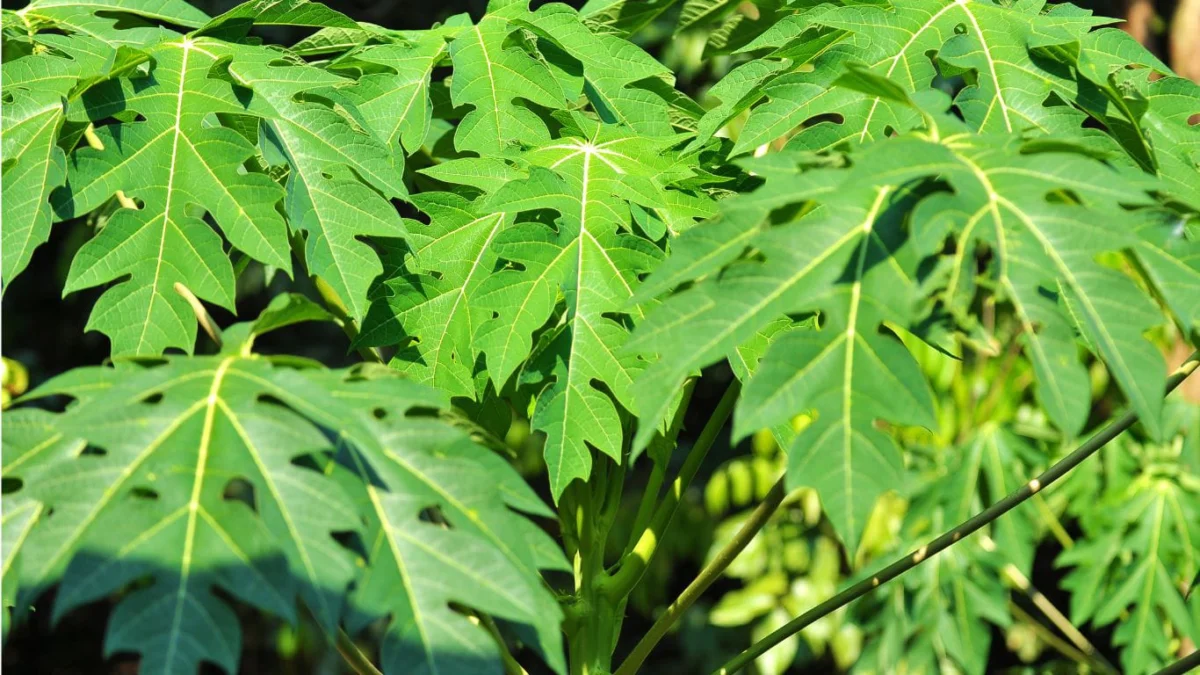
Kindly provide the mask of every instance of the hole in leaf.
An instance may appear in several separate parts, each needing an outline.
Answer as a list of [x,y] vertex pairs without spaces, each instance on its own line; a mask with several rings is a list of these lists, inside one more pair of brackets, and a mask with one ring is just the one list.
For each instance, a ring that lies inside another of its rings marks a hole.
[[228,501],[239,501],[244,503],[252,509],[256,510],[256,499],[255,490],[253,484],[242,478],[232,478],[226,485],[223,491],[222,498]]
[[413,418],[436,417],[439,412],[436,408],[416,406],[406,411],[404,415],[407,418]]
[[419,514],[419,520],[429,523],[441,525],[446,525],[448,522],[439,505],[423,508]]
[[143,500],[156,501],[159,499],[159,493],[156,491],[150,488],[142,486],[136,486],[131,489],[130,493],[134,498]]
[[368,555],[367,549],[361,537],[357,532],[351,531],[335,531],[330,533],[330,537],[340,545],[356,553],[360,558],[367,559]]
[[830,123],[840,125],[844,123],[845,119],[843,115],[836,113],[825,113],[808,119],[803,123],[802,127],[807,129],[823,123]]
[[5,477],[0,480],[0,494],[8,495],[19,491],[23,486],[23,482],[21,479],[13,477]]

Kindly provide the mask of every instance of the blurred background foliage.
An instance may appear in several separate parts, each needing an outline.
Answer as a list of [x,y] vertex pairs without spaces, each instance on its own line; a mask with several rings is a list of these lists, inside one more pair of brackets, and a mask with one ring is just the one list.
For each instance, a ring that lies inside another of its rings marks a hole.
[[[1200,629],[1200,601],[1180,574],[1194,575],[1200,555],[1200,383],[1193,380],[1170,400],[1175,435],[1164,445],[1147,444],[1135,428],[1059,484],[1027,502],[994,526],[951,549],[880,592],[819,621],[769,652],[754,665],[760,675],[794,672],[915,673],[1041,673],[1122,672],[1196,649],[1192,638],[1170,631],[1169,624]],[[1019,337],[1006,307],[988,307],[986,314],[994,344],[974,345],[963,362],[909,340],[938,396],[939,428],[898,433],[909,455],[907,490],[880,500],[854,569],[871,569],[996,500],[1070,450],[1032,400],[1030,365],[1018,357]],[[705,673],[855,578],[814,493],[797,490],[714,587],[688,614],[646,665],[646,673]],[[763,431],[740,448],[719,440],[652,566],[631,600],[623,634],[634,641],[734,532],[783,471],[785,461],[772,434]],[[3,300],[3,402],[57,373],[104,360],[109,349],[103,336],[82,332],[97,289],[60,298],[69,260],[91,231],[87,222],[60,223]],[[637,31],[636,40],[676,73],[680,89],[706,105],[706,90],[739,62],[727,54],[750,40],[779,11],[811,0],[578,0],[611,30]],[[137,673],[137,662],[102,657],[102,626],[111,604],[101,601],[51,627],[48,617],[35,617],[12,634],[2,658],[12,673]],[[1079,3],[1101,15],[1126,18],[1125,28],[1180,74],[1200,81],[1200,0],[1087,0]],[[339,673],[345,666],[308,623],[293,627],[246,609],[243,673]],[[399,29],[423,29],[460,12],[482,16],[486,0],[325,0],[358,20]],[[337,365],[350,362],[345,338],[334,326],[307,324],[277,338],[277,348]],[[733,375],[719,367],[699,381],[675,457],[682,458]],[[539,443],[518,413],[506,437],[518,467],[536,487],[546,484]],[[242,275],[238,313],[254,316],[285,280]],[[1092,364],[1092,426],[1109,418],[1122,402],[1102,367]],[[628,478],[626,505],[632,517],[649,465],[642,464]],[[1176,364],[1189,352],[1177,335],[1157,335],[1166,359]],[[233,0],[199,0],[193,3],[214,16],[237,3]],[[1162,583],[1174,584],[1157,604],[1139,601]],[[265,37],[291,43],[305,34],[283,28]],[[724,132],[735,137],[740,125],[735,119]]]

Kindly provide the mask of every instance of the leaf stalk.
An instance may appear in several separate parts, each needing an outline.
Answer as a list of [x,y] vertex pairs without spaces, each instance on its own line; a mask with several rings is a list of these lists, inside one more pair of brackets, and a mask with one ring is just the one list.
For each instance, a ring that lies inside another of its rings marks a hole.
[[701,571],[698,575],[655,622],[616,671],[613,675],[632,675],[637,672],[652,650],[691,605],[716,581],[766,524],[781,504],[786,493],[785,478],[781,477],[734,536]]
[[655,512],[650,524],[641,532],[632,548],[622,559],[616,571],[604,581],[604,591],[610,598],[619,599],[628,596],[640,580],[656,552],[660,541],[669,528],[684,494],[724,425],[731,416],[742,385],[735,379],[723,395],[689,452],[682,467]]

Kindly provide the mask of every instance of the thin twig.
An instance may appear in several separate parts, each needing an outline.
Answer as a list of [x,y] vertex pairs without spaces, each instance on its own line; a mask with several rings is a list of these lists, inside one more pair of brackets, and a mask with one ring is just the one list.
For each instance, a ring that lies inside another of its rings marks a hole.
[[[1112,422],[1073,452],[1004,498],[910,554],[894,562],[875,575],[848,588],[789,622],[732,659],[716,671],[719,675],[730,675],[737,672],[780,642],[818,620],[892,580],[997,519],[1026,500],[1032,495],[1061,478],[1135,423],[1138,419],[1137,412],[1130,410]],[[1166,392],[1172,391],[1200,365],[1200,351],[1193,353],[1167,381]]]
[[[1029,599],[1058,630],[1062,632],[1081,653],[1101,672],[1115,674],[1120,673],[1096,648],[1076,626],[1039,590],[1033,586],[1029,578],[1013,563],[1005,563],[1003,571],[1013,585],[1026,595]],[[990,537],[984,536],[979,543],[984,550],[991,552],[996,550],[996,544]]]
[[509,650],[506,642],[499,630],[499,628],[491,616],[480,612],[476,617],[484,628],[485,628],[495,641],[499,649],[503,663],[506,675],[528,675],[527,671],[522,667]]
[[657,644],[700,595],[716,581],[763,527],[778,508],[786,494],[784,478],[780,478],[734,536],[701,571],[698,575],[656,621],[613,675],[634,675]]
[[1048,628],[1035,619],[1014,602],[1010,600],[1009,607],[1012,613],[1020,620],[1025,621],[1037,633],[1038,637],[1065,656],[1080,664],[1088,664],[1089,660],[1085,654],[1055,634]]
[[1181,675],[1199,667],[1200,669],[1200,649],[1197,650],[1155,673],[1154,675]]

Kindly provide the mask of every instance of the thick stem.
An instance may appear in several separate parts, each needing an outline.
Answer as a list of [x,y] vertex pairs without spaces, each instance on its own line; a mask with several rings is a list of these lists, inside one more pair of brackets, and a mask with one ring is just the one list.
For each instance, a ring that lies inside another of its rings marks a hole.
[[715,582],[765,525],[781,504],[786,493],[784,478],[780,478],[734,536],[701,571],[698,575],[656,621],[613,675],[633,675],[639,669],[655,646],[701,594]]
[[[1136,412],[1128,411],[1092,437],[1077,449],[1053,465],[1040,475],[983,511],[941,535],[925,546],[893,563],[875,575],[848,588],[789,622],[732,659],[716,672],[720,675],[730,675],[739,671],[783,640],[893,579],[994,521],[1044,488],[1061,478],[1136,422],[1138,418]],[[1200,365],[1200,351],[1193,353],[1168,380],[1166,390],[1169,394]]]
[[606,528],[603,521],[610,468],[598,465],[587,483],[576,481],[568,485],[560,503],[566,505],[566,512],[570,520],[564,524],[566,528],[574,529],[576,548],[574,555],[575,592],[571,605],[571,619],[567,627],[568,641],[569,671],[571,675],[606,675],[610,670],[612,654],[615,647],[616,606],[601,589],[608,576],[604,566]]
[[619,599],[626,597],[634,588],[648,567],[661,539],[669,528],[684,493],[694,477],[719,433],[731,415],[741,389],[740,383],[736,380],[731,383],[695,442],[677,476],[656,510],[651,522],[641,533],[631,551],[623,557],[619,566],[612,576],[605,580],[605,591],[610,598]]

